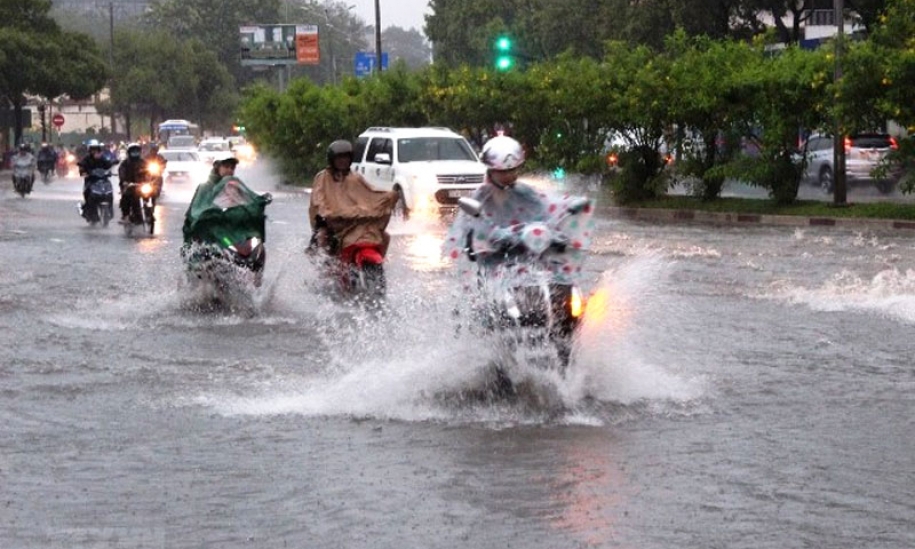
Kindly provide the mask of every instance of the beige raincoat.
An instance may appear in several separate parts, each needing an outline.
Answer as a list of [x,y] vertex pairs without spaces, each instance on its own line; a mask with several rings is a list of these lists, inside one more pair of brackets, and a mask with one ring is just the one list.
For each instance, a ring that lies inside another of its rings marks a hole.
[[328,168],[316,174],[313,184],[309,209],[309,218],[312,230],[315,230],[317,217],[323,218],[343,249],[358,243],[386,246],[387,240],[385,230],[398,197],[397,191],[379,191],[372,189],[360,174],[351,172],[340,180],[335,180],[332,173]]

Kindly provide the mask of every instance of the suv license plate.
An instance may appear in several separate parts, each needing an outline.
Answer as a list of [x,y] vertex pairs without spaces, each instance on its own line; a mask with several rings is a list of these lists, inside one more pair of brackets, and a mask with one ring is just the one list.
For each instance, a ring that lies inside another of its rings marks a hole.
[[449,190],[448,193],[449,198],[459,198],[467,196],[471,193],[467,190]]

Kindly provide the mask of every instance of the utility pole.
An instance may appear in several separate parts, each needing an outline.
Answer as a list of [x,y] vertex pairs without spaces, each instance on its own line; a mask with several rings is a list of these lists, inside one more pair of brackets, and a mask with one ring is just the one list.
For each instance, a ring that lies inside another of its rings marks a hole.
[[111,113],[111,130],[112,136],[116,131],[116,114],[114,108],[113,95],[114,55],[114,2],[109,0],[109,33],[110,37],[109,50],[109,66],[112,77],[109,83],[109,102],[112,108]]
[[[847,205],[847,188],[845,146],[845,135],[842,121],[837,113],[834,123],[834,148],[833,152],[834,160],[834,206],[843,206]],[[835,48],[834,82],[837,87],[842,78],[842,67],[841,62],[844,45],[844,4],[843,0],[834,0],[834,12],[837,28]]]
[[327,34],[326,40],[328,47],[330,59],[331,76],[330,81],[335,87],[337,83],[337,71],[336,60],[333,48],[333,37],[331,31],[333,28],[329,20],[329,11],[327,7],[324,9]]
[[375,0],[375,56],[375,61],[374,70],[379,73],[382,71],[382,56],[381,31],[380,0]]

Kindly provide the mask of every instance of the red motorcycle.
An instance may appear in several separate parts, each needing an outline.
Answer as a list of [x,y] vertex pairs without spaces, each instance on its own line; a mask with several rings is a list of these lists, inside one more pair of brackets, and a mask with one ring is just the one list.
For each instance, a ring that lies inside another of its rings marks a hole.
[[314,231],[306,253],[310,255],[322,254],[323,258],[321,269],[326,280],[331,281],[338,293],[344,296],[376,301],[384,297],[386,290],[386,282],[384,270],[384,261],[388,242],[377,244],[358,242],[341,249],[338,242],[324,228]]

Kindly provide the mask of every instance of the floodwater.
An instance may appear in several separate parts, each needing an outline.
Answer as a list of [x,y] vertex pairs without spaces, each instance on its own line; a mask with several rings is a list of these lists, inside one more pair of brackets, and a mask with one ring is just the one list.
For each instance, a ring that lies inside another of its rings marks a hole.
[[75,213],[81,182],[59,179],[21,200],[4,180],[0,199],[0,548],[588,548],[898,548],[915,546],[915,234],[876,234],[842,230],[652,225],[602,218],[588,269],[589,310],[568,378],[533,373],[516,400],[478,398],[493,350],[471,336],[456,334],[452,312],[463,298],[438,252],[444,228],[434,220],[414,219],[391,226],[388,311],[381,316],[332,299],[314,283],[315,270],[301,253],[308,240],[306,194],[276,190],[261,173],[241,171],[252,187],[276,195],[269,210],[267,280],[242,308],[211,310],[181,282],[180,225],[193,189],[166,188],[155,237],[126,237],[120,227],[90,229]]

